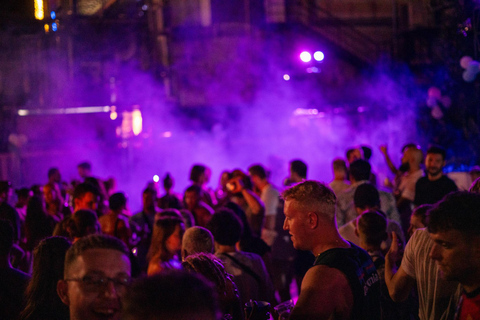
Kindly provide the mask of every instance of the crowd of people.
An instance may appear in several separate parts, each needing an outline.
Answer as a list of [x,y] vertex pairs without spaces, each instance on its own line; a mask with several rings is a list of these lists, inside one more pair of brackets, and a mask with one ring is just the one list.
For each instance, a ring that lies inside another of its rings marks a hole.
[[[210,188],[211,169],[204,165],[195,163],[190,170],[191,185],[180,195],[174,192],[174,179],[168,172],[163,179],[163,196],[156,182],[148,181],[142,193],[142,209],[134,214],[129,211],[127,195],[118,191],[114,179],[105,181],[93,176],[89,161],[77,165],[80,180],[65,184],[58,168],[50,168],[46,184],[17,189],[14,203],[10,181],[0,181],[0,319],[24,320],[161,319],[269,319],[269,314],[284,319],[480,319],[480,168],[474,167],[470,172],[472,185],[469,191],[459,191],[457,185],[444,172],[446,152],[440,146],[430,146],[425,153],[415,144],[407,144],[402,150],[401,164],[396,167],[385,146],[379,147],[393,177],[390,185],[377,187],[377,179],[369,162],[372,150],[366,146],[350,148],[344,156],[332,160],[333,180],[327,183],[307,179],[308,165],[298,158],[290,161],[288,176],[280,189],[269,181],[269,172],[262,164],[253,164],[244,171],[240,169],[222,171],[217,189]],[[293,298],[292,291],[299,294],[293,309],[277,314],[274,307]]]

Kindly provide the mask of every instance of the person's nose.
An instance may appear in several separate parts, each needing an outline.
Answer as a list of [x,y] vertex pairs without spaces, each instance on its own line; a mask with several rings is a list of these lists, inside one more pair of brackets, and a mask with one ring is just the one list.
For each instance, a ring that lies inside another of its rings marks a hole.
[[437,261],[441,259],[441,254],[440,256],[438,245],[436,244],[434,244],[431,249],[429,255],[429,257],[433,260],[437,260]]
[[288,230],[288,225],[286,217],[284,220],[283,229],[284,230]]
[[118,296],[118,289],[115,285],[115,282],[111,279],[109,279],[103,291],[104,295],[107,297],[114,297]]

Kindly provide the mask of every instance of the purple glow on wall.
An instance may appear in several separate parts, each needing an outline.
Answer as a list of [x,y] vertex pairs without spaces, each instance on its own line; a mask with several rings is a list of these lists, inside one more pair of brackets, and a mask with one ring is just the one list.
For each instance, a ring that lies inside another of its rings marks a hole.
[[[301,158],[309,165],[308,177],[328,182],[332,179],[331,162],[334,157],[345,157],[346,148],[365,143],[373,147],[373,155],[371,161],[380,185],[388,170],[378,149],[379,144],[388,144],[394,162],[399,163],[401,145],[411,141],[417,141],[415,120],[418,96],[415,91],[404,89],[412,79],[407,71],[402,77],[383,71],[367,76],[359,74],[347,78],[345,64],[328,54],[329,63],[322,67],[322,73],[306,74],[304,64],[300,74],[274,59],[261,43],[248,39],[241,39],[222,47],[222,54],[209,47],[215,59],[207,64],[203,41],[181,44],[182,48],[172,48],[173,69],[179,71],[176,75],[187,89],[176,97],[184,105],[180,109],[165,92],[165,87],[148,72],[142,71],[136,65],[109,61],[105,68],[107,89],[112,76],[115,80],[116,110],[119,118],[111,119],[111,113],[59,115],[38,115],[19,117],[18,133],[27,136],[26,144],[12,149],[13,156],[22,159],[22,167],[12,171],[10,178],[17,187],[46,182],[47,169],[55,166],[59,168],[65,181],[79,179],[75,165],[86,160],[92,162],[94,175],[105,179],[113,175],[117,180],[117,190],[128,192],[131,211],[139,210],[142,190],[156,174],[160,181],[168,171],[175,180],[174,191],[181,193],[189,185],[188,174],[193,163],[203,163],[212,169],[211,187],[216,189],[221,171],[237,168],[245,170],[253,163],[262,163],[271,170],[271,181],[279,187],[288,173],[288,164],[291,159]],[[58,94],[57,107],[77,106],[83,97],[91,95],[94,100],[99,96],[96,92],[90,93],[87,89],[100,87],[102,82],[92,84],[81,78],[71,82],[59,63],[43,66],[47,78],[66,83],[66,89]],[[116,130],[121,124],[121,112],[131,111],[132,105],[139,105],[142,113],[142,131],[138,136],[126,137],[116,136]],[[361,92],[360,101],[348,102],[351,92]],[[205,101],[205,106],[192,106],[187,103],[192,100]],[[188,68],[186,61],[199,61],[199,68]],[[290,64],[298,64],[297,50]],[[365,106],[364,112],[359,113],[358,105]],[[345,99],[329,99],[332,94]],[[107,104],[112,96],[107,91]],[[279,57],[284,52],[276,52]]]

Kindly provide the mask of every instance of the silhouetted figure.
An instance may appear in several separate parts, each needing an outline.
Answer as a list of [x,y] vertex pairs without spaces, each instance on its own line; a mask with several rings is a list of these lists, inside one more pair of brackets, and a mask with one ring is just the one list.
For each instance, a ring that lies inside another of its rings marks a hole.
[[41,241],[34,251],[32,278],[28,285],[26,292],[26,306],[21,315],[22,320],[69,320],[69,311],[68,306],[64,305],[57,294],[57,282],[63,278],[64,274],[64,270],[65,254],[71,245],[70,241],[62,237],[50,237]]
[[13,246],[14,240],[14,232],[10,222],[11,221],[0,219],[0,303],[0,319],[11,320],[16,320],[24,306],[24,292],[30,278],[28,275],[19,270],[12,268],[10,261],[10,252]]

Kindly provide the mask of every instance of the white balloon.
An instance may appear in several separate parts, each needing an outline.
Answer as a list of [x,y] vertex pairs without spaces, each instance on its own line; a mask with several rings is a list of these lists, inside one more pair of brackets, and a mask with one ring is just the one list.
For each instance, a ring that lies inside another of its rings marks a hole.
[[467,70],[465,71],[464,71],[462,76],[463,80],[467,82],[471,82],[474,81],[475,78],[475,74],[473,74],[467,71]]
[[435,106],[431,111],[431,115],[434,119],[439,120],[443,118],[443,113],[440,108],[441,107]]

